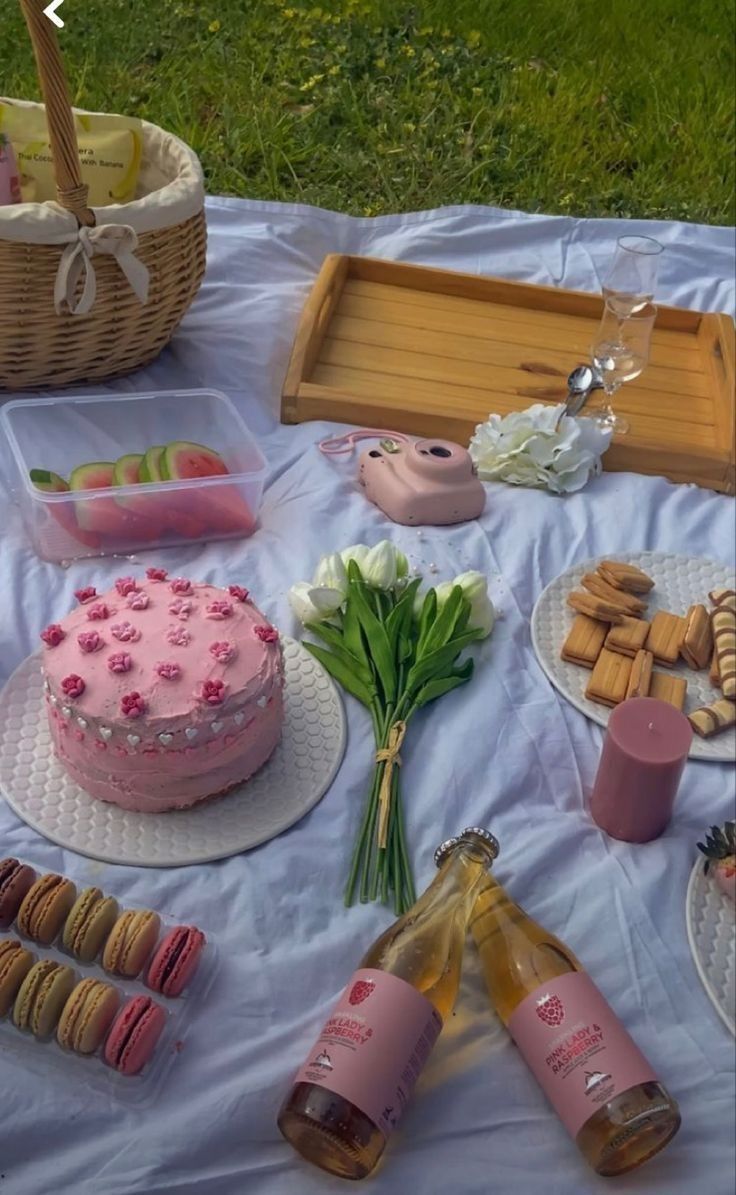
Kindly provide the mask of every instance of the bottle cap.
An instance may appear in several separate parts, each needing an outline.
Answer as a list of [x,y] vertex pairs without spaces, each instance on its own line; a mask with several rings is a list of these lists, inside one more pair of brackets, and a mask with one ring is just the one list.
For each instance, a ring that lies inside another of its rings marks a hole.
[[468,841],[469,835],[482,839],[488,846],[494,859],[500,854],[500,845],[494,835],[484,828],[474,827],[468,827],[459,834],[442,842],[435,852],[434,859],[436,866],[440,867],[447,857],[460,843]]

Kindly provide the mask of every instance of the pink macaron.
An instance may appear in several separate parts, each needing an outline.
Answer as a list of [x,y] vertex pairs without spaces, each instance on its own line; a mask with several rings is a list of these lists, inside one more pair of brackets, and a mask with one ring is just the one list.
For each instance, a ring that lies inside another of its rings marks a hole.
[[104,1051],[105,1062],[120,1073],[127,1076],[137,1075],[151,1058],[166,1022],[166,1012],[148,996],[136,996],[125,1004],[113,1024],[106,1041]]
[[177,997],[191,981],[198,965],[206,940],[205,935],[194,926],[180,926],[171,930],[164,938],[154,955],[147,974],[146,983],[149,988],[168,997]]

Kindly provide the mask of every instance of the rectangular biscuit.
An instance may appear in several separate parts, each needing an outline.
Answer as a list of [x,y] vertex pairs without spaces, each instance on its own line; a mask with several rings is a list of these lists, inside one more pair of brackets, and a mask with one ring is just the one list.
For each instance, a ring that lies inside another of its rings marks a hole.
[[611,585],[601,576],[597,573],[586,573],[581,580],[582,586],[592,594],[622,608],[623,612],[630,615],[637,616],[646,610],[646,603],[637,597]]
[[736,613],[736,591],[725,588],[717,588],[709,593],[709,598],[713,606],[720,608],[724,608]]
[[710,615],[703,604],[691,605],[688,611],[684,635],[680,649],[680,653],[689,667],[695,670],[705,669],[709,662],[713,646],[713,640]]
[[736,615],[731,610],[720,604],[712,614],[712,622],[713,640],[717,655],[721,689],[725,698],[736,701]]
[[670,667],[677,662],[685,628],[685,619],[677,615],[664,611],[657,611],[652,619],[645,646],[654,656],[656,662]]
[[714,645],[710,665],[709,679],[711,684],[715,687],[720,688],[720,675],[717,652]]
[[584,614],[591,618],[604,622],[617,624],[622,622],[624,615],[619,607],[606,602],[585,591],[572,591],[567,597],[567,604],[578,613]]
[[698,708],[689,715],[689,720],[694,730],[702,737],[707,738],[719,733],[736,723],[736,703],[725,699],[719,699],[710,705]]
[[641,618],[625,616],[622,623],[611,628],[605,639],[605,647],[609,649],[633,658],[644,647],[649,631],[649,623]]
[[668,675],[664,673],[652,671],[650,687],[648,696],[657,699],[667,702],[679,710],[683,710],[687,689],[687,682],[684,678],[674,675]]
[[602,560],[598,566],[598,570],[605,579],[611,584],[630,593],[648,593],[654,586],[654,581],[640,569],[633,565],[611,560]]
[[585,694],[586,698],[595,702],[609,706],[615,706],[625,699],[633,661],[627,657],[603,648],[594,666]]
[[561,650],[561,659],[588,668],[592,668],[603,645],[608,629],[608,624],[599,621],[582,614],[577,614]]
[[651,696],[650,692],[653,664],[653,657],[650,651],[639,650],[634,657],[626,693],[626,698]]

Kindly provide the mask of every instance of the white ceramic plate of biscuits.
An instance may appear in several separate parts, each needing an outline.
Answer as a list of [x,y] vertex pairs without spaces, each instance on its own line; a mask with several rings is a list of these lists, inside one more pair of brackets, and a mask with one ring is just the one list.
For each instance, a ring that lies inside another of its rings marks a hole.
[[729,596],[736,582],[728,567],[713,560],[656,552],[640,552],[584,561],[558,576],[543,590],[534,607],[531,622],[532,641],[539,663],[555,688],[582,713],[604,727],[613,707],[628,696],[647,695],[670,701],[693,719],[694,733],[690,758],[730,763],[736,756],[735,704],[723,694],[717,663],[719,651],[728,669],[733,666],[734,654],[726,661],[724,652],[733,622],[734,597]]

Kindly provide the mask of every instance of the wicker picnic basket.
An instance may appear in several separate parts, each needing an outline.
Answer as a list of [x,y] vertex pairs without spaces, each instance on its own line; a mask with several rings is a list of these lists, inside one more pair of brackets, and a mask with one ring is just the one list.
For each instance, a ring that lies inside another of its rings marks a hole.
[[206,232],[202,171],[194,152],[176,137],[143,121],[143,151],[138,189],[135,201],[94,209],[87,206],[88,187],[82,183],[78,148],[70,99],[55,29],[43,12],[48,0],[20,0],[32,41],[45,105],[59,203],[22,203],[0,208],[0,390],[15,390],[110,378],[133,370],[155,358],[169,340],[197,293],[205,268]]

